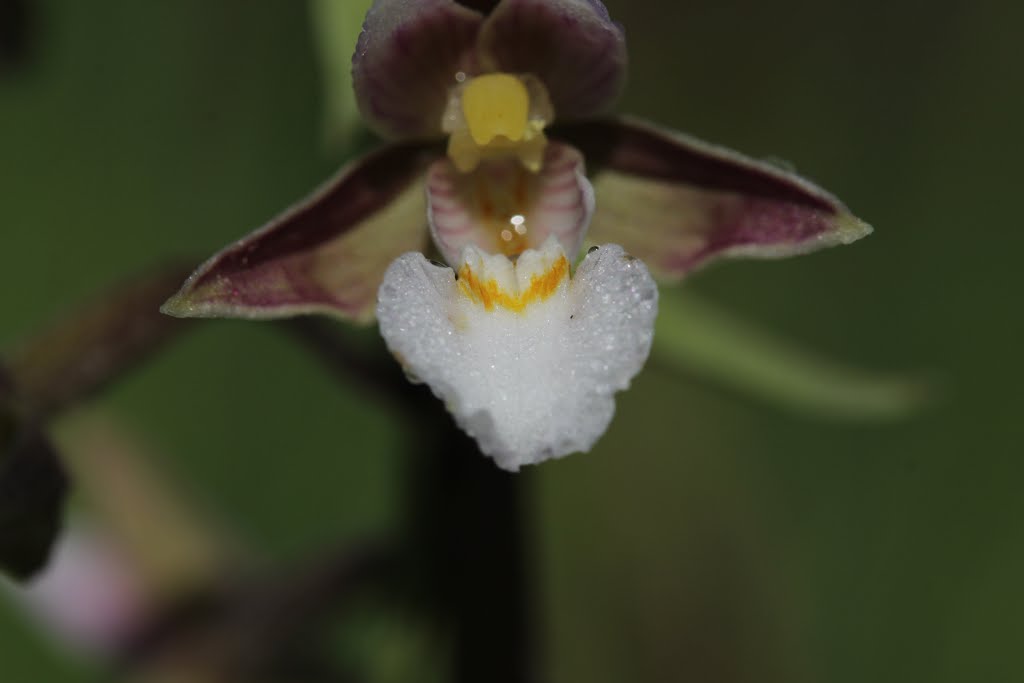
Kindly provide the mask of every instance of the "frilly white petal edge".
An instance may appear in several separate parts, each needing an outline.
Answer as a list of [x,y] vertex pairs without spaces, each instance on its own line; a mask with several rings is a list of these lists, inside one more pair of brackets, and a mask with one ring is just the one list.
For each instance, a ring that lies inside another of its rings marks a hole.
[[590,250],[571,279],[563,249],[552,236],[539,250],[527,250],[514,261],[502,255],[490,255],[471,246],[464,250],[458,276],[451,268],[435,265],[418,253],[406,253],[390,265],[378,294],[377,316],[384,341],[410,374],[429,385],[461,426],[501,468],[508,470],[589,449],[606,430],[614,412],[614,392],[626,389],[649,355],[657,309],[658,290],[645,265],[613,244]]

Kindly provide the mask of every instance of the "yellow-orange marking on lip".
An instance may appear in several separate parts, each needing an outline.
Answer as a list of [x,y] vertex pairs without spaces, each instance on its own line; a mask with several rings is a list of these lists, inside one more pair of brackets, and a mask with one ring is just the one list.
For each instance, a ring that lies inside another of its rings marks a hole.
[[568,277],[569,264],[565,256],[560,256],[543,274],[531,276],[529,287],[517,294],[510,293],[503,289],[495,279],[480,280],[467,263],[460,268],[458,275],[458,283],[461,293],[474,302],[482,305],[487,310],[492,310],[496,307],[501,307],[519,314],[532,303],[547,299],[554,293],[562,281]]

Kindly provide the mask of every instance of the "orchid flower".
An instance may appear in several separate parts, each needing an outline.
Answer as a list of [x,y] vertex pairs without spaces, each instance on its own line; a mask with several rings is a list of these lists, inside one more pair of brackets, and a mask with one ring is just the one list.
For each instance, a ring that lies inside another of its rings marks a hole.
[[[318,312],[356,323],[377,319],[387,345],[412,378],[427,383],[484,453],[508,470],[590,448],[606,429],[614,411],[613,397],[641,369],[650,348],[657,305],[655,278],[670,284],[716,259],[733,256],[778,258],[854,241],[871,231],[831,195],[793,173],[634,119],[604,116],[624,85],[627,59],[624,32],[597,0],[377,0],[368,12],[353,58],[353,83],[358,107],[367,123],[389,143],[348,165],[313,195],[204,263],[163,309],[177,316],[271,318]],[[448,266],[423,256],[432,245]]]

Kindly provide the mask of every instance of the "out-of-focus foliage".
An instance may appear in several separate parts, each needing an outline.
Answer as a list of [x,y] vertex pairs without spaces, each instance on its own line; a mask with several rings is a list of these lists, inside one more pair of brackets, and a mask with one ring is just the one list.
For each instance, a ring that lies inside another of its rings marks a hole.
[[[541,541],[535,567],[542,580],[550,672],[557,681],[908,681],[1012,680],[1024,674],[1018,644],[1024,605],[1024,509],[1018,388],[1024,325],[1017,311],[1024,232],[1016,228],[1024,90],[1012,87],[1021,66],[1018,31],[1024,11],[1008,3],[756,2],[632,3],[607,3],[630,37],[631,79],[623,108],[756,155],[784,157],[841,197],[877,231],[856,246],[780,263],[734,263],[696,275],[686,285],[707,301],[802,345],[864,367],[930,369],[945,389],[937,406],[911,419],[878,425],[820,423],[774,411],[696,378],[649,371],[621,399],[615,424],[596,450],[526,473],[541,494],[530,520]],[[322,92],[308,9],[303,3],[184,2],[157,3],[52,1],[36,4],[24,59],[0,73],[0,228],[5,259],[0,297],[0,341],[6,346],[115,279],[173,256],[203,256],[260,224],[326,177],[339,161],[320,146]],[[210,322],[100,400],[105,408],[151,439],[172,471],[273,559],[293,559],[326,542],[392,528],[402,488],[402,450],[413,447],[395,419],[349,386],[339,384],[271,326]],[[91,679],[5,602],[0,605],[0,669],[4,681]]]
[[330,146],[343,152],[356,141],[361,124],[352,89],[351,59],[355,49],[360,25],[373,0],[310,0],[311,29],[317,50],[323,102],[323,131],[325,142]]
[[661,367],[675,369],[690,377],[699,377],[708,382],[722,384],[764,401],[813,418],[861,420],[903,419],[923,409],[931,392],[923,380],[848,367],[835,360],[828,360],[791,342],[785,341],[691,295],[684,289],[663,291],[653,353],[654,362]]

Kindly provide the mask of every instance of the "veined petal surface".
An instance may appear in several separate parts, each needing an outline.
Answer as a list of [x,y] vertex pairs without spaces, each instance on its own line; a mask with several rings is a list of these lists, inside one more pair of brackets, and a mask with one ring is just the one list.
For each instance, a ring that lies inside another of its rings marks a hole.
[[350,320],[365,321],[372,319],[376,291],[389,263],[398,255],[409,250],[422,250],[427,242],[426,209],[421,173],[437,155],[425,148],[413,145],[396,145],[383,148],[343,168],[336,177],[311,196],[255,232],[221,251],[201,266],[161,310],[177,317],[279,318],[308,313],[323,313]]
[[588,161],[598,202],[588,240],[595,243],[613,240],[644,260],[655,274],[672,281],[715,259],[726,257],[780,258],[852,242],[870,233],[872,228],[852,215],[838,199],[798,175],[687,136],[628,119],[607,119],[564,126],[553,134],[581,149]]
[[477,441],[483,453],[493,458],[498,466],[508,470],[589,449],[606,429],[614,412],[613,393],[626,388],[649,354],[657,308],[657,288],[643,264],[613,244],[590,251],[570,281],[567,258],[553,237],[540,250],[526,250],[514,263],[503,255],[489,255],[473,247],[466,248],[457,279],[454,270],[432,264],[420,254],[404,254],[388,270],[380,290],[377,315],[385,342],[411,375],[424,382],[443,400],[459,426]]
[[447,104],[450,87],[456,84],[456,73],[474,71],[475,47],[483,17],[481,13],[450,0],[377,0],[368,12],[356,48],[352,64],[353,84],[359,109],[367,122],[382,136],[392,138],[426,138],[441,136],[441,118]]
[[480,60],[488,70],[535,74],[546,86],[559,121],[592,116],[606,110],[620,93],[625,82],[627,62],[625,38],[622,28],[611,20],[604,5],[597,0],[502,0],[488,16],[481,30],[479,42]]
[[551,235],[558,240],[566,254],[572,259],[579,250],[594,209],[594,193],[586,177],[583,155],[567,145],[552,142],[546,146],[543,165],[538,173],[530,173],[515,159],[486,161],[469,174],[461,174],[448,158],[437,160],[428,170],[426,184],[430,230],[436,244],[449,264],[457,264],[465,247],[474,245],[490,253],[513,256],[529,248],[540,248]]

